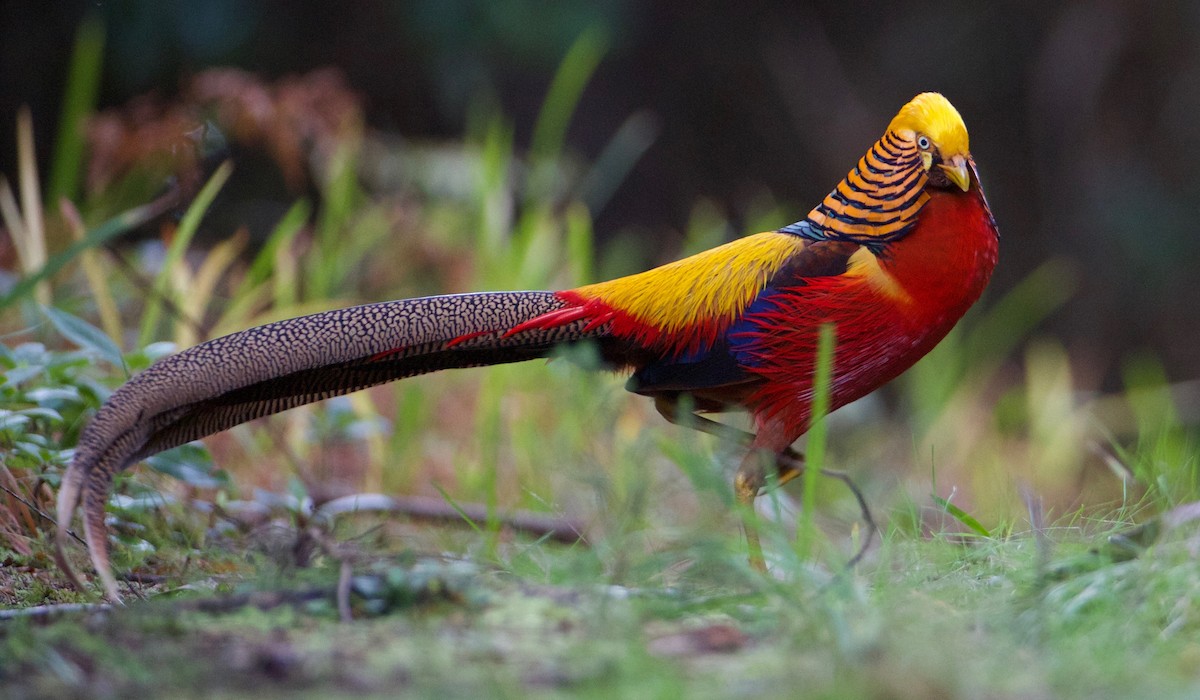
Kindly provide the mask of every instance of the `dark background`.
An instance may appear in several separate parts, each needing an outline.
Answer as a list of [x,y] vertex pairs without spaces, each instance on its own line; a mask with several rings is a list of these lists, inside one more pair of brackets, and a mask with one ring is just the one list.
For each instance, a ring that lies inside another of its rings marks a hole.
[[495,100],[516,125],[518,142],[526,142],[550,79],[569,45],[586,29],[600,29],[609,49],[583,96],[568,134],[570,148],[591,159],[628,116],[644,109],[658,124],[658,138],[604,209],[595,213],[600,237],[636,226],[660,258],[674,251],[692,208],[701,197],[716,202],[739,229],[752,202],[766,194],[786,203],[797,219],[829,189],[882,131],[898,107],[920,90],[940,90],[960,109],[972,134],[972,148],[1002,232],[1002,258],[990,294],[993,299],[1049,259],[1067,260],[1077,279],[1076,296],[1043,327],[1066,343],[1082,384],[1115,387],[1123,358],[1143,350],[1162,360],[1173,379],[1195,379],[1200,348],[1200,294],[1196,293],[1200,210],[1200,2],[875,2],[836,0],[792,3],[659,3],[617,0],[557,3],[522,0],[202,1],[4,2],[0,7],[0,170],[14,172],[13,117],[20,104],[32,106],[40,158],[48,158],[75,29],[87,12],[100,14],[107,29],[100,108],[119,105],[147,91],[169,97],[186,77],[207,66],[232,64],[270,78],[336,65],[365,99],[370,125],[412,137],[460,138],[468,109],[482,95]]

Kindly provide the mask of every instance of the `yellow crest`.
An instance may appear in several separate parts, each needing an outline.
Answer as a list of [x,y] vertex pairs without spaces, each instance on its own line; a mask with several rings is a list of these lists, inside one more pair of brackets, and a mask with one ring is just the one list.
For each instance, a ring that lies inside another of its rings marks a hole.
[[893,131],[903,138],[910,139],[917,133],[925,135],[937,145],[943,156],[947,158],[956,155],[965,155],[969,153],[969,138],[964,122],[955,107],[941,94],[933,92],[926,92],[918,95],[903,107],[889,125],[888,130]]

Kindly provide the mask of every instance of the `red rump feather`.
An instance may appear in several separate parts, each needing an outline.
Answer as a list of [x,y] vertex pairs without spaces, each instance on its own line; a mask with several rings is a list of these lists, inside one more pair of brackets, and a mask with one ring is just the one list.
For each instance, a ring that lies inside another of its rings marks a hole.
[[697,353],[710,347],[729,324],[715,320],[692,324],[682,333],[667,333],[654,324],[642,321],[626,311],[616,308],[599,298],[587,298],[572,290],[563,290],[555,294],[569,306],[562,309],[547,313],[518,325],[505,333],[505,337],[532,330],[546,330],[583,320],[588,320],[581,332],[585,334],[602,329],[610,336],[631,341],[641,347],[658,351],[668,357]]

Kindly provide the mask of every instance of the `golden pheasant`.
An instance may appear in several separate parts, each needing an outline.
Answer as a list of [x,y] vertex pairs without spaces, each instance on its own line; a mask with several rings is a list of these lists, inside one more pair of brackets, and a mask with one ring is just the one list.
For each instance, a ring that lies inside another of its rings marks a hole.
[[[809,428],[817,337],[820,326],[831,323],[837,335],[830,391],[831,410],[859,398],[899,375],[937,344],[981,294],[997,261],[998,233],[970,154],[967,130],[957,110],[939,93],[922,93],[904,106],[857,164],[804,219],[780,229],[749,236],[656,269],[571,290],[460,294],[377,303],[284,320],[215,339],[163,359],[116,390],[84,430],[58,496],[59,563],[78,586],[80,582],[63,555],[67,529],[80,498],[88,551],[109,599],[119,599],[108,556],[104,514],[114,474],[149,455],[271,413],[402,378],[444,369],[506,363],[544,357],[561,343],[594,342],[606,364],[632,371],[629,389],[652,398],[665,417],[677,421],[681,404],[698,414],[740,409],[750,412],[757,431],[743,436],[749,450],[735,475],[737,500],[751,503],[765,483],[762,455],[773,456],[782,482],[800,472],[800,458],[789,446]],[[762,565],[754,530],[747,528],[753,562]],[[714,432],[719,424],[698,416],[688,423]]]

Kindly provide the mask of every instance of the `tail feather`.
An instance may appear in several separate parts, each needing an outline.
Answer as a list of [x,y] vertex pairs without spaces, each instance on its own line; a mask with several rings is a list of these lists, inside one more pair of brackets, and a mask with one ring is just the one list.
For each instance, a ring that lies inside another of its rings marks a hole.
[[568,304],[553,292],[507,292],[438,296],[365,305],[276,322],[208,341],[160,361],[116,390],[85,429],[59,492],[58,511],[58,561],[73,582],[80,581],[65,560],[66,531],[81,498],[83,503],[85,535],[91,560],[111,601],[119,598],[108,557],[104,510],[114,474],[144,457],[259,417],[394,380],[444,369],[507,363],[544,357],[558,344],[588,338],[604,338],[605,328],[587,328],[586,320],[511,331],[539,317],[560,311]]

